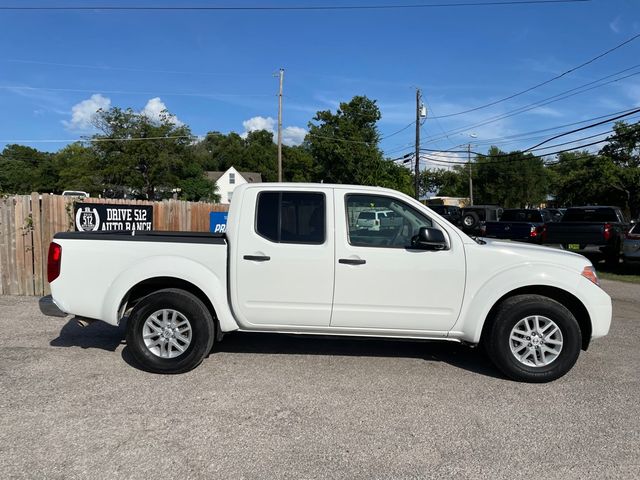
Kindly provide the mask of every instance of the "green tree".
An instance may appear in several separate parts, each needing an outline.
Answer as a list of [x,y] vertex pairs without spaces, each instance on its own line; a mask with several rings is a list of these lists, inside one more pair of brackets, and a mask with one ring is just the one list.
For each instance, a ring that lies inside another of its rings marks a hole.
[[496,147],[491,147],[487,156],[477,156],[472,166],[474,193],[474,204],[498,204],[507,208],[515,208],[536,207],[545,201],[548,193],[548,178],[543,159],[532,154],[515,151],[507,154]]
[[464,197],[468,197],[469,193],[468,188],[468,172],[467,167],[455,165],[452,169],[443,169],[443,168],[423,170],[420,175],[420,187],[421,195],[426,195],[430,193],[434,193],[439,196]]
[[55,172],[50,173],[42,168],[50,160],[51,154],[39,151],[33,148],[14,144],[6,146],[0,155],[0,192],[4,193],[21,194],[27,194],[40,188],[44,185],[49,185],[55,177]]
[[97,159],[93,149],[78,142],[64,147],[55,154],[53,158],[54,167],[57,171],[57,182],[54,192],[59,193],[65,190],[76,190],[85,191],[95,196],[102,193],[104,187],[102,185],[102,177],[97,168]]
[[[94,124],[102,133],[93,136],[93,148],[97,158],[97,169],[101,173],[104,186],[110,188],[118,188],[126,186],[138,191],[143,196],[150,199],[170,195],[172,190],[189,178],[201,178],[204,174],[202,165],[198,164],[192,156],[189,146],[193,139],[189,128],[185,125],[177,124],[174,117],[165,110],[157,121],[130,109],[125,110],[115,107],[107,111],[99,111]],[[188,163],[194,163],[198,168],[185,168]]]
[[[606,204],[617,205],[622,205],[626,197],[619,184],[620,180],[620,171],[617,165],[608,157],[583,151],[561,152],[556,163],[548,168],[551,180],[551,192],[559,204],[569,206]],[[613,188],[614,184],[619,188]]]
[[637,218],[640,214],[640,122],[629,125],[619,121],[614,127],[614,134],[608,138],[609,143],[601,149],[600,154],[604,157],[611,160],[617,169],[616,181],[611,183],[611,188],[619,191],[623,198],[620,204],[632,218]]
[[282,154],[283,158],[283,180],[287,182],[310,182],[314,181],[316,174],[317,166],[309,150],[304,146],[283,146],[283,150]]
[[355,96],[349,103],[341,103],[335,114],[330,111],[318,111],[309,125],[308,143],[310,152],[318,165],[317,180],[329,183],[380,185],[384,177],[384,170],[381,166],[382,154],[378,146],[379,136],[376,123],[381,117],[379,109],[375,101],[363,96]]

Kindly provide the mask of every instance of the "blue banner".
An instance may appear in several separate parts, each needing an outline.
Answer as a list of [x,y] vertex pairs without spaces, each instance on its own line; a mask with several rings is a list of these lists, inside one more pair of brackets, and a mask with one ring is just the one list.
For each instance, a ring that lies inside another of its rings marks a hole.
[[226,227],[228,212],[210,212],[210,232],[215,233],[226,233]]

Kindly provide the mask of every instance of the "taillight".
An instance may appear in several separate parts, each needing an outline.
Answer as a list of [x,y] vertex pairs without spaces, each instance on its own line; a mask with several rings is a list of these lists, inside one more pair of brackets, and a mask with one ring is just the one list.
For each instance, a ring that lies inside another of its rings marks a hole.
[[546,230],[546,226],[537,226],[539,227],[532,226],[530,232],[530,236],[531,238],[535,238],[539,236],[545,237]]
[[604,225],[604,240],[606,241],[610,240],[612,233],[612,225],[607,223],[607,224]]
[[53,282],[60,274],[62,247],[58,244],[52,241],[49,247],[47,269],[47,278],[49,283]]

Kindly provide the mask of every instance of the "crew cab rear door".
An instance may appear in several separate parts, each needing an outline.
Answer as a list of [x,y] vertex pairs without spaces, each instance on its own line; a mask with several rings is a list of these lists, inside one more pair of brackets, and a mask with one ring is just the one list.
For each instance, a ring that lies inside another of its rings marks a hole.
[[331,188],[262,188],[250,188],[244,194],[235,252],[235,271],[231,272],[231,292],[234,311],[241,321],[248,324],[273,327],[282,326],[329,326],[331,316],[334,274],[333,196]]
[[[447,229],[438,225],[424,212],[401,199],[389,195],[352,192],[346,189],[335,189],[336,221],[336,265],[334,302],[331,327],[404,331],[439,332],[443,335],[454,325],[460,311],[464,294],[466,273],[464,247],[460,238],[451,227]],[[423,226],[440,228],[448,239],[448,247],[443,250],[422,250],[411,248],[411,239]],[[393,210],[393,214],[376,229],[363,229],[358,226],[356,220],[360,210]]]

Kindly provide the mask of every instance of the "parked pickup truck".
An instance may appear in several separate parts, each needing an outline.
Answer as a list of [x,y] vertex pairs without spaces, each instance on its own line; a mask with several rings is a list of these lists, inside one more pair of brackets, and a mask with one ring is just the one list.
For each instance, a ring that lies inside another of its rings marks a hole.
[[564,215],[561,221],[548,224],[544,243],[551,244],[561,244],[564,248],[587,256],[591,256],[598,260],[603,259],[609,264],[618,265],[622,252],[622,247],[625,235],[629,229],[630,225],[618,207],[602,206],[570,207]]
[[[182,373],[200,364],[224,332],[247,331],[443,340],[483,346],[498,367],[508,376],[521,381],[546,382],[564,375],[575,363],[581,349],[586,349],[592,339],[608,334],[612,313],[610,297],[600,288],[592,264],[581,255],[543,247],[473,239],[417,201],[401,193],[382,188],[318,184],[247,184],[236,187],[230,207],[226,234],[147,232],[142,233],[74,232],[56,234],[49,253],[48,276],[54,303],[64,312],[86,319],[98,319],[115,326],[127,318],[126,342],[134,359],[144,368],[153,372]],[[357,229],[357,213],[365,209],[392,211],[400,219],[395,228]]]
[[544,236],[545,228],[546,223],[551,222],[551,216],[543,210],[527,209],[505,209],[502,214],[499,221],[495,222],[486,222],[484,229],[484,236],[491,238],[506,239],[529,242],[541,244]]

